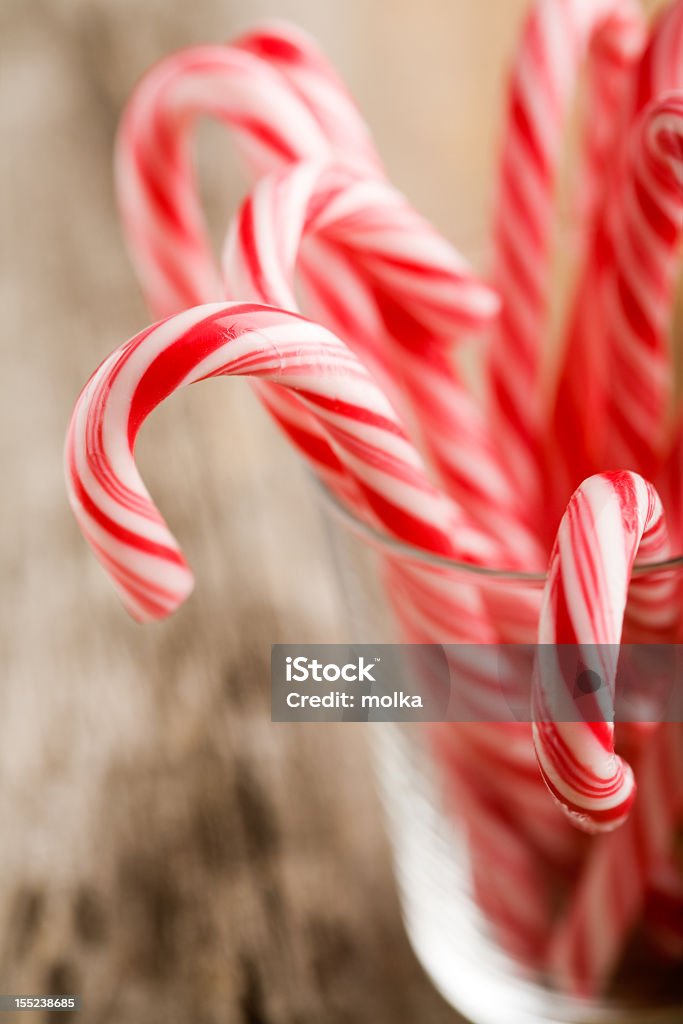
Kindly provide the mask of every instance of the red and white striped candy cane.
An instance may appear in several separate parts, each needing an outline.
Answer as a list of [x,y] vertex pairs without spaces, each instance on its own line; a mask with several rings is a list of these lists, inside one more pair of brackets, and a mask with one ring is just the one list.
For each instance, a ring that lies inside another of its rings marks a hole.
[[269,170],[306,157],[326,157],[331,149],[316,120],[292,92],[283,88],[281,76],[263,61],[243,50],[222,46],[202,46],[184,50],[161,61],[142,78],[125,109],[117,137],[115,169],[119,207],[132,258],[148,303],[160,315],[167,315],[194,304],[222,297],[222,285],[205,226],[189,145],[191,131],[198,117],[210,115],[228,124],[235,130],[240,150],[247,153],[258,170]]
[[[371,178],[385,178],[385,172],[366,123],[343,81],[313,38],[299,28],[277,20],[272,20],[259,25],[235,41],[234,45],[260,57],[281,75],[283,83],[301,100],[320,127],[328,142],[333,158]],[[343,254],[330,248],[322,238],[311,238],[299,258],[307,313],[345,339],[358,351],[357,336],[365,359],[382,331],[374,298]],[[355,313],[349,338],[348,309],[350,304]],[[362,306],[366,314],[362,332],[359,313]]]
[[[385,180],[386,176],[367,125],[344,83],[313,38],[296,27],[276,20],[261,24],[233,42],[235,46],[259,57],[280,74],[283,88],[291,90],[307,109],[322,131],[328,143],[330,157],[368,178]],[[391,362],[381,342],[387,331],[375,295],[355,266],[355,260],[321,236],[308,236],[306,246],[298,253],[297,262],[305,313],[345,340],[369,367],[389,394],[397,408],[401,407],[400,395],[391,376]]]
[[647,40],[647,27],[637,2],[626,2],[608,16],[610,20],[606,30],[598,29],[592,38],[588,63],[585,108],[586,124],[580,157],[581,164],[575,187],[576,197],[574,203],[580,234],[578,238],[572,239],[576,254],[580,259],[589,240],[603,199],[606,186],[606,167],[611,161],[625,119],[627,102],[633,81],[634,72]]
[[[534,742],[542,774],[553,794],[581,827],[591,830],[612,829],[625,820],[635,795],[633,772],[614,752],[614,691],[618,654],[633,565],[638,555],[643,562],[654,562],[669,555],[669,544],[661,503],[653,486],[632,472],[623,471],[591,477],[574,493],[561,522],[550,561],[539,626],[539,654],[533,689]],[[631,585],[639,613],[652,636],[665,637],[678,618],[673,593],[673,582],[667,579],[654,585],[646,578]],[[601,682],[597,699],[587,701],[585,709],[574,702],[575,673],[568,679],[561,663],[560,645],[577,645],[587,667],[598,672]],[[579,721],[570,719],[592,713],[595,720]]]
[[[446,660],[451,685],[448,712],[464,719],[428,727],[444,790],[445,806],[466,829],[469,853],[468,862],[476,904],[487,930],[511,957],[531,968],[538,967],[540,954],[550,937],[553,919],[552,880],[560,877],[564,885],[567,868],[575,866],[582,838],[548,797],[547,789],[538,771],[528,722],[502,721],[504,663],[500,647],[472,647],[472,634],[458,635],[461,617],[450,614],[452,598],[436,607],[421,582],[399,571],[390,573],[385,588],[408,644],[445,644],[440,657]],[[501,619],[491,616],[492,636],[483,643],[500,644]],[[422,673],[418,664],[415,673],[422,689],[430,693],[429,662]],[[444,666],[442,661],[436,678],[437,696],[442,697]],[[489,604],[489,595],[470,581],[467,588]],[[523,674],[518,667],[510,682],[518,682]],[[450,586],[457,589],[457,575]]]
[[[575,891],[550,943],[549,963],[556,981],[566,991],[590,997],[602,989],[615,965],[644,902],[645,894],[671,844],[683,797],[683,768],[680,726],[666,724],[648,729],[634,760],[639,788],[636,795],[632,770],[615,754],[611,714],[618,649],[625,613],[634,637],[669,639],[679,617],[673,579],[666,573],[635,578],[630,587],[631,602],[624,612],[635,556],[649,563],[667,557],[669,548],[661,504],[653,487],[635,474],[624,471],[590,478],[575,493],[564,516],[553,551],[538,638],[553,655],[557,644],[590,645],[586,661],[599,669],[608,708],[589,703],[589,709],[605,713],[590,721],[553,721],[557,687],[571,687],[573,679],[564,677],[551,657],[539,659],[540,672],[534,683],[535,744],[544,779],[575,822],[592,830],[620,828],[591,845]],[[564,707],[573,706],[572,693],[559,696]]]
[[[453,366],[446,352],[433,350],[431,337],[407,315],[403,304],[392,302],[389,292],[374,295],[394,343],[389,354],[389,365],[394,365],[397,358],[404,368],[402,380],[411,382],[412,397],[432,443],[428,445],[445,486],[459,499],[467,498],[469,510],[484,526],[499,533],[503,516],[507,522],[509,547],[528,570],[536,564],[538,551],[530,550],[528,532],[521,523],[525,509],[520,507],[518,486],[513,484],[506,462],[497,456],[478,406],[462,387],[452,387]],[[308,35],[276,22],[259,27],[235,43],[268,60],[277,68],[322,127],[338,159],[371,177],[382,179],[384,173],[365,124],[342,81]],[[369,332],[365,330],[362,352],[349,336],[346,316],[335,292],[330,293],[328,281],[338,278],[334,255],[321,237],[310,238],[299,258],[303,270],[307,312],[346,339],[366,361]],[[457,340],[460,330],[469,326],[462,318],[462,305],[457,316],[444,318],[440,325],[429,324],[449,341]],[[479,327],[482,315],[475,315],[471,327]],[[350,286],[355,293],[358,289],[357,281]],[[463,441],[466,433],[470,436],[470,443]]]
[[516,963],[535,969],[541,968],[549,932],[551,904],[547,881],[543,876],[542,860],[524,835],[520,833],[517,819],[506,804],[498,802],[499,794],[477,772],[469,762],[468,751],[453,744],[443,726],[433,726],[430,736],[436,756],[444,772],[444,802],[452,809],[455,820],[464,824],[469,846],[473,853],[469,865],[470,881],[476,906],[481,918],[480,929],[492,931],[495,941]]
[[[255,170],[266,170],[304,158],[329,156],[330,145],[317,120],[291,89],[285,88],[282,76],[257,56],[236,47],[203,46],[184,50],[160,62],[140,81],[123,114],[116,145],[116,181],[119,207],[131,257],[148,304],[154,316],[165,316],[192,306],[224,297],[224,290],[203,217],[199,193],[190,154],[190,135],[196,121],[207,113],[228,124],[235,132],[237,143]],[[293,442],[313,461],[316,472],[333,492],[346,500],[352,497],[354,487],[315,420],[292,393],[264,384],[259,395]]]
[[[614,465],[605,459],[615,456],[606,447],[609,426],[606,409],[613,385],[612,368],[606,339],[610,331],[608,304],[615,302],[610,278],[620,255],[619,247],[625,243],[631,251],[634,245],[622,236],[626,216],[637,223],[648,255],[655,250],[655,277],[660,274],[670,238],[669,201],[664,201],[664,210],[659,213],[638,185],[638,158],[634,162],[633,137],[629,130],[638,124],[648,106],[670,91],[683,89],[683,3],[677,0],[659,15],[630,85],[618,139],[608,165],[607,185],[601,210],[597,216],[593,240],[573,302],[554,410],[552,435],[557,439],[549,456],[555,477],[558,473],[558,454],[563,476],[562,483],[554,488],[560,508],[568,495],[588,473]],[[636,271],[632,270],[627,277],[625,298],[632,305],[626,318],[626,350],[634,350],[632,339],[642,334],[642,346],[653,345],[657,354],[654,377],[650,366],[643,367],[648,406],[654,385],[666,402],[667,380],[661,378],[661,353],[664,347],[652,329],[661,313],[653,315],[653,307],[660,304],[637,290]],[[618,464],[649,474],[651,458],[634,439],[632,425],[622,424],[628,442],[617,439],[622,448]],[[643,436],[639,421],[653,418],[653,410],[643,412],[641,400],[637,398],[634,408],[637,436]],[[621,225],[622,237],[618,244],[613,237],[615,225]],[[645,461],[641,468],[634,459],[634,454]],[[647,267],[642,281],[651,280]],[[661,215],[662,232],[659,237],[658,220]],[[655,432],[661,434],[661,422]]]
[[597,171],[612,138],[609,123],[622,95],[628,63],[639,54],[643,21],[636,4],[628,0],[537,0],[527,18],[512,73],[499,179],[494,234],[496,283],[503,299],[503,313],[492,339],[489,369],[498,432],[517,480],[524,485],[534,516],[538,509],[540,478],[537,450],[542,428],[541,356],[547,337],[551,255],[558,173],[570,103],[583,57],[590,53],[595,65],[592,80],[593,109],[589,112],[589,169]]
[[[405,434],[390,404],[356,357],[330,332],[295,314],[253,304],[219,303],[193,308],[146,329],[116,351],[100,366],[82,392],[72,418],[66,446],[66,471],[71,504],[82,531],[116,585],[129,611],[141,621],[169,615],[186,597],[192,586],[192,576],[170,531],[148,495],[135,464],[133,446],[141,424],[153,409],[179,387],[214,376],[244,376],[270,380],[293,390],[317,420],[381,526],[393,536],[432,551],[453,557],[479,541],[460,522],[455,508],[429,481],[419,455]],[[487,557],[487,550],[478,550],[474,557]]]
[[606,464],[629,466],[649,475],[659,468],[664,455],[670,425],[673,377],[671,346],[668,335],[673,306],[683,227],[683,92],[665,94],[645,110],[635,131],[619,203],[612,228],[614,264],[609,269],[606,302],[606,317],[609,384],[606,401],[607,423],[604,444]]
[[655,741],[647,745],[637,763],[638,793],[628,821],[617,831],[597,838],[565,914],[558,924],[549,947],[549,964],[556,982],[566,991],[585,997],[593,997],[606,986],[637,920],[643,909],[648,879],[656,880],[663,861],[670,855],[683,804],[683,733],[680,723],[665,722],[657,728]]
[[[356,138],[369,138],[356,109],[340,87],[337,106],[330,100],[336,78],[309,42],[303,58],[301,37],[270,34],[266,49],[291,54],[293,45],[308,70],[302,79],[311,87],[311,68],[322,76],[326,66],[326,86],[306,107],[283,75],[261,66],[262,60],[241,49],[204,47],[186,51],[161,63],[141,83],[128,106],[118,138],[117,176],[121,209],[135,263],[153,312],[159,315],[215,298],[221,291],[215,280],[214,260],[204,228],[196,186],[187,153],[188,133],[195,119],[206,111],[233,125],[242,146],[262,152],[265,139],[271,142],[262,163],[281,164],[312,154],[329,154],[342,143],[342,130],[346,132],[345,161]],[[349,340],[398,404],[388,369],[387,356],[377,346],[377,334],[386,329],[362,275],[351,270],[342,248],[333,264],[328,251],[324,268],[338,277],[342,273],[355,308],[350,316],[345,301],[329,294],[329,281],[322,280],[319,260],[309,263],[308,277],[327,323]],[[447,250],[451,273],[444,281],[438,281],[440,255],[431,273],[431,317],[438,320],[441,332],[470,326],[491,316],[497,301],[489,288],[479,285],[450,248],[431,231],[431,251]],[[310,455],[317,450],[317,472],[334,492],[347,499],[350,486],[314,421],[293,395],[263,384],[260,396],[292,440]],[[456,444],[460,460],[476,462],[480,478],[487,480],[488,492],[480,505],[490,519],[505,498],[515,495],[489,448],[487,459],[483,426],[479,417],[482,452],[478,461],[473,457],[474,444]],[[413,350],[415,379],[430,392],[430,406],[448,407],[439,378],[440,369],[451,371],[444,351],[429,361]],[[340,120],[333,138],[322,137],[318,123],[327,124],[330,103],[334,109],[347,105],[349,114]],[[461,387],[458,408],[459,419],[468,424],[477,412]],[[409,276],[417,283],[417,272],[401,273],[400,261],[411,257],[398,252],[393,284],[405,284]],[[440,446],[456,447],[443,429],[437,432]],[[354,161],[370,172],[378,162],[366,158]],[[447,287],[457,285],[457,293],[451,300]],[[390,283],[390,269],[385,259],[385,278]],[[428,294],[427,283],[421,282],[422,294]],[[458,320],[448,320],[456,309]]]
[[663,93],[673,90],[683,89],[683,3],[679,0],[671,0],[658,12],[651,30],[647,45],[637,66],[637,72],[629,92],[629,115],[633,123],[647,106],[661,97]]
[[190,305],[222,297],[219,275],[204,223],[188,145],[193,124],[202,115],[212,115],[234,129],[237,143],[256,176],[302,159],[335,157],[373,177],[383,174],[366,125],[337,74],[309,37],[288,25],[271,23],[244,36],[230,47],[205,46],[186,49],[160,62],[140,82],[126,107],[117,139],[116,176],[120,209],[134,263],[151,309],[163,316]]
[[508,813],[516,819],[518,831],[535,855],[541,858],[547,874],[553,871],[563,872],[577,864],[586,838],[570,823],[554,801],[550,800],[536,763],[528,724],[481,720],[481,722],[458,723],[456,730],[449,724],[440,727],[443,731],[443,750],[449,744],[455,748],[469,772],[489,794],[489,799],[505,806]]
[[[156,312],[166,311],[165,302],[171,301],[171,308],[182,308],[190,293],[194,302],[205,301],[215,293],[208,290],[213,274],[193,275],[191,264],[197,250],[205,267],[214,262],[201,222],[200,206],[186,153],[189,129],[202,110],[201,97],[210,90],[207,110],[236,127],[237,139],[263,155],[263,166],[274,166],[310,155],[331,152],[331,140],[321,137],[317,126],[326,120],[317,109],[320,93],[307,101],[312,112],[307,130],[305,118],[281,118],[279,97],[288,91],[285,78],[268,67],[264,76],[254,65],[255,55],[237,52],[203,48],[172,57],[144,79],[130,103],[119,138],[119,186],[125,215],[125,199],[131,192],[145,208],[145,215],[132,223],[131,247],[138,248],[138,270],[153,287],[160,274],[168,288],[146,290]],[[359,511],[355,484],[316,420],[293,392],[260,380],[258,387],[261,399],[326,484],[348,506]],[[334,295],[324,301],[328,321],[340,324],[344,336],[356,344],[375,371],[381,369],[383,357],[375,341],[380,325],[374,297],[340,251],[332,267],[335,287],[343,273],[344,302]],[[174,273],[169,282],[163,271],[169,238],[162,231],[159,242],[156,232],[159,211],[152,200],[162,189],[166,208],[195,211],[188,221],[198,229],[171,239],[174,249]],[[485,622],[480,609],[472,620],[464,599],[457,602],[457,613],[462,622],[470,622],[480,638]],[[261,146],[261,135],[269,136],[270,129],[283,142],[267,151]],[[338,122],[355,125],[354,134],[363,135],[357,111]],[[319,284],[320,266],[316,260],[316,294],[325,296]],[[349,135],[346,139],[345,160],[355,144]],[[296,88],[289,103],[299,104]],[[327,252],[325,268],[329,270],[332,253]],[[342,145],[338,129],[333,145]],[[174,292],[176,274],[181,285]],[[268,99],[272,88],[279,94]],[[136,232],[142,231],[142,245]],[[246,101],[248,117],[242,110]],[[352,312],[345,308],[352,301]]]
[[382,177],[384,173],[368,127],[343,81],[311,36],[297,27],[281,21],[275,20],[262,23],[234,41],[234,46],[258,56],[281,74],[287,85],[309,109],[339,159],[370,176]]
[[[637,113],[643,111],[649,103],[666,98],[664,94],[683,90],[683,2],[676,0],[662,11],[653,29],[651,40],[640,65],[638,78],[634,91],[634,108]],[[662,488],[665,504],[670,513],[670,518],[676,549],[683,541],[683,535],[679,524],[683,522],[683,443],[683,417],[679,408],[675,418],[668,458],[658,482]],[[679,163],[673,152],[670,159]]]
[[320,233],[352,256],[359,271],[370,274],[375,285],[391,294],[395,291],[401,304],[438,339],[449,335],[455,337],[490,324],[501,306],[496,293],[476,276],[461,255],[412,209],[404,196],[384,181],[361,176],[339,165],[309,162],[258,182],[232,228],[224,251],[224,271],[232,291],[241,288],[277,295],[291,304],[293,297],[293,275],[303,234]]
[[[382,383],[394,399],[397,382],[408,399],[407,420],[414,422],[441,477],[478,523],[500,542],[499,563],[528,568],[540,564],[543,556],[535,537],[521,523],[521,495],[510,486],[488,436],[479,408],[458,376],[440,340],[450,324],[456,333],[487,323],[498,308],[497,297],[474,276],[459,256],[386,182],[364,178],[337,166],[305,164],[260,180],[243,205],[229,233],[223,257],[227,294],[296,309],[295,274],[303,238],[321,237],[352,257],[377,288],[397,297],[390,300],[414,322],[413,333],[422,323],[425,344],[416,352],[409,337],[395,336],[391,351],[391,379],[379,368]],[[349,309],[349,343],[356,349],[359,339],[354,341],[353,311]]]

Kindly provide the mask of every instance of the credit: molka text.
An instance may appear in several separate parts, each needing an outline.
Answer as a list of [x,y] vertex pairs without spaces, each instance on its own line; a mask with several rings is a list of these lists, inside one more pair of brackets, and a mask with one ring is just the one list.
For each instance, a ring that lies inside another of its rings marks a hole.
[[[301,656],[296,658],[286,657],[286,682],[318,682],[373,683],[377,681],[374,673],[379,658],[369,663],[362,657],[353,662],[348,662],[342,665],[327,663]],[[286,699],[287,705],[291,708],[343,708],[348,709],[356,707],[356,697],[351,693],[341,690],[320,694],[305,694],[295,691],[289,693]],[[423,706],[421,696],[395,691],[391,694],[360,694],[360,706],[365,709],[419,708]]]

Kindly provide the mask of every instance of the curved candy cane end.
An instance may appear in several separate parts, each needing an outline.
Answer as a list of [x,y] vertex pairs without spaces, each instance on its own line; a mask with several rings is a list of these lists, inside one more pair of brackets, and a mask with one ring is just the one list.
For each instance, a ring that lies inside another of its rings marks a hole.
[[146,563],[144,575],[135,566],[136,556],[141,557],[135,548],[123,542],[107,541],[74,491],[73,481],[67,471],[67,487],[69,504],[79,527],[90,548],[111,581],[129,615],[140,624],[162,620],[174,613],[187,600],[194,588],[194,576],[169,533],[168,549],[174,556],[172,563],[154,554],[141,555]]
[[593,808],[589,809],[571,804],[559,796],[546,776],[544,772],[541,773],[548,788],[565,815],[575,827],[588,834],[594,835],[612,832],[619,828],[627,821],[636,796],[636,784],[630,766],[625,765],[625,775],[629,777],[628,791],[622,796],[618,804],[600,811]]
[[95,556],[111,580],[129,614],[139,623],[159,620],[167,617],[183,604],[193,590],[194,578],[175,539],[152,502],[137,472],[131,451],[126,480],[114,473],[99,439],[92,437],[92,405],[98,397],[95,386],[100,376],[105,376],[111,360],[107,360],[86,385],[77,403],[68,429],[64,453],[64,470],[69,504],[79,527]]
[[185,602],[194,590],[194,577],[190,569],[185,566],[186,572],[182,587],[178,587],[176,582],[174,591],[169,596],[164,603],[156,600],[152,603],[139,601],[123,586],[114,581],[114,586],[125,609],[135,622],[142,625],[166,619],[176,612]]
[[598,834],[614,831],[627,821],[637,793],[637,786],[631,766],[615,754],[613,758],[614,770],[610,779],[603,782],[604,795],[592,795],[569,788],[545,757],[547,738],[544,731],[537,723],[533,723],[532,732],[542,778],[551,795],[565,815],[575,827],[588,834]]

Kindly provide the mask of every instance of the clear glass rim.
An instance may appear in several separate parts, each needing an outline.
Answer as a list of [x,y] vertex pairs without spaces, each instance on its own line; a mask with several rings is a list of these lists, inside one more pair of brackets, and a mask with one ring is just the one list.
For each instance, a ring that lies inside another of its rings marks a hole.
[[[546,579],[546,572],[527,572],[505,568],[481,565],[454,559],[433,553],[394,538],[368,523],[360,519],[343,504],[317,477],[313,477],[313,483],[322,502],[334,517],[342,521],[347,527],[373,544],[383,548],[394,554],[409,558],[426,566],[446,569],[463,574],[468,574],[474,577],[530,584],[543,584]],[[683,555],[678,555],[669,559],[656,562],[637,562],[633,569],[633,575],[638,576],[683,568]]]

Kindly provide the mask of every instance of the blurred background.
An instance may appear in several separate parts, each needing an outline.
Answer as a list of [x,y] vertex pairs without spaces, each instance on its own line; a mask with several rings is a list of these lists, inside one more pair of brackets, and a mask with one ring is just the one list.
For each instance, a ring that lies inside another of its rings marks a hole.
[[[0,992],[82,994],[84,1024],[388,1022],[438,1024],[454,1019],[421,973],[404,938],[373,792],[363,726],[273,726],[269,720],[269,660],[271,643],[344,640],[346,625],[319,509],[300,467],[243,384],[214,381],[178,396],[154,417],[138,445],[143,477],[186,548],[197,577],[196,594],[169,623],[141,628],[130,621],[78,533],[66,504],[61,465],[62,442],[71,407],[88,375],[106,354],[149,322],[122,244],[113,194],[112,145],[120,111],[140,75],[167,52],[195,42],[221,42],[267,15],[290,19],[313,33],[339,68],[368,119],[393,181],[466,252],[479,251],[487,220],[506,65],[525,6],[525,0],[195,0],[187,4],[144,0],[1,0],[0,15],[1,384],[0,447],[4,485],[0,516],[1,611],[0,622]],[[245,186],[223,129],[207,124],[199,133],[198,150],[207,212],[217,241]]]

